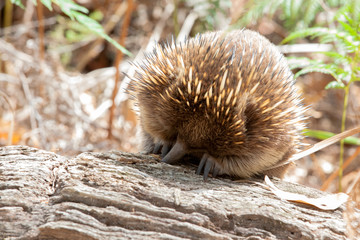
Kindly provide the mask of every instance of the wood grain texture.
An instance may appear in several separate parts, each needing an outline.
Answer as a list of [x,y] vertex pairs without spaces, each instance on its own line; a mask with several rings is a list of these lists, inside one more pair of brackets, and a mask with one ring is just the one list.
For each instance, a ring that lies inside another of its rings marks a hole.
[[[344,207],[334,211],[323,211],[311,207],[282,200],[275,196],[265,187],[259,184],[261,180],[232,181],[224,178],[210,179],[205,183],[200,176],[195,174],[195,166],[187,165],[174,166],[161,163],[153,156],[125,153],[115,151],[106,153],[84,153],[72,158],[63,157],[54,153],[23,146],[0,147],[0,239],[157,239],[346,239],[346,224],[342,215]],[[280,189],[314,196],[322,196],[324,193],[314,189],[273,179],[273,181]]]

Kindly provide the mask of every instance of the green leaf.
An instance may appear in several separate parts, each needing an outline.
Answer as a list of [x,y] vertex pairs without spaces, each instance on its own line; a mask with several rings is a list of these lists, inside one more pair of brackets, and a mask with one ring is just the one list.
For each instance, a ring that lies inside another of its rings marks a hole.
[[353,82],[360,81],[360,72],[358,71],[357,70],[358,77],[354,77],[356,78],[352,80]]
[[335,81],[331,81],[333,82],[328,83],[325,88],[326,89],[344,89],[345,87],[345,85],[341,82]]
[[[83,14],[84,13],[89,13],[88,9],[75,3],[74,1],[70,0],[41,0],[42,4],[43,4],[52,12],[52,3],[53,3],[59,6],[62,12],[66,14],[72,20],[76,19],[80,23],[92,32],[100,36],[112,44],[121,51],[129,56],[132,56],[131,52],[130,52],[107,35],[104,31],[103,27],[95,20]],[[12,3],[24,8],[23,4],[22,4],[21,0],[11,0]],[[68,32],[68,38],[70,35],[73,39],[78,35],[74,32]],[[98,14],[92,15],[96,17],[102,17]],[[36,0],[32,0],[36,6]]]
[[102,12],[98,10],[96,10],[92,12],[89,14],[89,17],[97,21],[99,21],[103,20],[104,16]]
[[291,18],[292,14],[291,7],[293,1],[284,1],[283,5],[283,9],[284,13],[287,18]]
[[77,12],[73,12],[73,15],[79,23],[83,24],[83,25],[96,34],[100,36],[112,44],[121,51],[125,54],[129,56],[132,56],[131,52],[130,52],[107,35],[102,27],[98,22],[91,18],[81,13]]
[[309,28],[293,32],[281,42],[283,44],[293,40],[299,38],[311,37],[312,39],[315,38],[319,36],[324,36],[328,35],[333,36],[336,32],[337,31],[326,28],[318,27],[314,27],[316,28]]
[[346,55],[341,54],[337,52],[330,51],[328,52],[319,52],[321,53],[332,58],[335,61],[333,62],[344,64],[350,64],[352,60],[351,58]]
[[360,45],[360,41],[356,39],[358,34],[352,35],[346,32],[342,31],[338,31],[336,34],[336,40],[341,43],[346,47],[345,49],[349,52],[355,52]]
[[348,16],[352,10],[350,4],[348,4],[344,6],[337,11],[334,17],[336,20],[340,22],[340,21],[347,20],[351,26],[354,22],[351,17]]
[[85,26],[93,32],[97,34],[104,33],[104,29],[102,28],[101,24],[96,21],[93,19],[79,12],[72,11],[73,16],[74,16],[77,21]]
[[289,65],[290,69],[302,68],[301,70],[296,73],[294,77],[296,78],[302,75],[313,72],[318,72],[332,75],[338,82],[345,81],[349,81],[350,75],[350,73],[342,68],[337,65],[339,64],[332,63],[326,64],[324,63],[320,60],[313,60],[305,57],[297,58],[293,57],[289,57],[288,60]]
[[331,64],[331,66],[324,64],[319,64],[317,65],[311,65],[304,68],[295,74],[295,78],[297,78],[299,76],[303,75],[307,73],[316,72],[325,73],[323,74],[328,74],[332,75],[335,79],[339,79],[338,78],[337,74],[336,69],[335,70]]
[[72,42],[78,42],[85,39],[85,38],[84,34],[79,33],[71,29],[70,29],[65,32],[65,36],[67,40],[67,41]]
[[242,28],[250,23],[255,21],[265,16],[265,15],[270,16],[275,12],[272,11],[274,11],[279,8],[279,7],[283,2],[285,0],[270,0],[266,1],[248,1],[245,6],[244,13],[244,15],[234,24],[229,28],[231,29],[235,29]]
[[299,68],[303,68],[307,67],[311,65],[316,65],[323,64],[323,62],[319,60],[313,60],[309,58],[305,57],[287,57],[287,59],[289,66],[291,70]]
[[11,0],[11,4],[12,3],[22,8],[23,10],[25,8],[21,1],[22,0]]
[[73,30],[80,33],[86,33],[84,34],[91,32],[87,27],[83,24],[77,21],[71,20],[67,23],[69,29]]
[[131,57],[132,55],[132,53],[127,50],[127,49],[122,46],[117,42],[104,33],[103,35],[99,35],[101,36],[110,43],[112,44],[118,49],[125,54]]
[[[308,129],[308,130],[305,131],[304,130],[303,135],[310,137],[316,138],[317,139],[324,140],[329,138],[335,135],[334,133],[325,131]],[[360,145],[360,138],[352,137],[348,137],[344,139],[344,142],[347,144],[356,145]]]
[[338,31],[337,29],[333,29],[318,27],[314,27],[316,28],[309,28],[297,31],[292,33],[281,42],[283,44],[298,38],[302,38],[309,37],[312,39],[319,37],[321,43],[325,43],[334,42],[338,43],[339,42],[348,48],[348,50],[355,51],[358,46],[360,46],[360,42],[356,40],[356,35],[354,36],[344,31]]
[[313,0],[309,2],[307,8],[303,17],[303,21],[305,26],[308,27],[311,22],[313,21],[316,16],[316,12],[317,13],[319,8],[321,7],[320,3],[321,2],[317,0]]
[[52,1],[50,0],[41,0],[41,1],[45,7],[46,6],[51,12],[53,10],[52,5]]
[[338,21],[342,26],[344,29],[345,30],[353,36],[356,36],[357,34],[356,28],[355,30],[352,26],[345,22],[341,20],[338,20]]
[[75,16],[72,14],[75,13],[78,11],[83,13],[87,13],[90,12],[86,8],[79,5],[75,3],[71,0],[52,0],[54,4],[58,5],[63,12],[73,20]]

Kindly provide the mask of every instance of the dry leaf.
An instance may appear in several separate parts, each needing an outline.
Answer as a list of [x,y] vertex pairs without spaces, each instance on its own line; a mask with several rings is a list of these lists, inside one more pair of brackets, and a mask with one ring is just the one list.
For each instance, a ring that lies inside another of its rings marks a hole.
[[270,180],[267,175],[266,177],[265,175],[265,182],[272,192],[277,196],[282,199],[288,200],[289,201],[302,203],[316,207],[323,210],[335,210],[348,200],[348,195],[344,193],[330,194],[327,195],[319,198],[311,198],[301,194],[296,193],[286,192],[277,188]]

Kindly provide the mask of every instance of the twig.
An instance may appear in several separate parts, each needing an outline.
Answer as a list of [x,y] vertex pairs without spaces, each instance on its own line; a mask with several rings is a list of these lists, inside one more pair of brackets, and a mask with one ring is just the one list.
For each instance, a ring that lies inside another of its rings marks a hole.
[[11,25],[13,16],[12,12],[13,14],[13,5],[10,0],[6,0],[5,4],[4,21],[4,27],[12,26]]
[[318,151],[341,140],[349,136],[351,136],[360,132],[360,126],[358,126],[356,127],[351,129],[343,132],[324,140],[320,142],[315,144],[311,147],[310,148],[303,151],[295,154],[291,157],[289,161],[295,161],[309,155],[310,154]]
[[173,0],[174,8],[173,18],[174,32],[175,38],[177,38],[179,34],[179,30],[178,15],[179,1],[177,0]]
[[40,61],[43,62],[44,60],[45,51],[44,46],[44,23],[43,18],[44,20],[43,13],[43,6],[40,0],[37,0],[37,15],[39,23],[39,26],[38,30],[39,34],[39,51]]
[[164,12],[161,18],[154,29],[153,33],[150,39],[149,38],[149,43],[147,46],[145,51],[147,51],[151,50],[156,42],[159,41],[161,34],[166,25],[167,21],[171,16],[173,12],[175,7],[174,6],[172,3],[169,3],[165,8]]
[[[112,100],[112,104],[110,109],[109,120],[108,138],[111,139],[112,137],[112,124],[114,115],[115,107],[115,98],[118,92],[118,87],[120,79],[120,75],[119,66],[121,61],[123,57],[123,53],[119,50],[117,50],[117,54],[115,64],[116,70],[114,87],[111,99]],[[127,2],[128,7],[125,16],[120,37],[119,44],[123,46],[125,45],[125,40],[127,35],[133,9],[133,0],[128,0]]]
[[[340,168],[339,168],[331,174],[326,180],[323,184],[320,189],[323,191],[327,190],[331,182],[338,176],[339,176]],[[346,169],[349,165],[360,153],[360,145],[353,154],[347,159],[346,160],[342,166],[342,170]]]
[[[22,84],[22,89],[23,87],[24,94],[31,108],[31,111],[32,113],[36,111],[35,108],[35,106],[33,104],[33,99],[32,95],[30,91],[29,85],[27,81],[26,77],[21,71],[20,75],[20,79]],[[37,127],[36,119],[34,116],[34,114],[30,114],[30,123],[32,130],[36,129]]]
[[8,74],[0,73],[0,83],[1,81],[14,84],[19,84],[18,78],[17,78],[13,76]]
[[180,41],[184,39],[189,36],[191,30],[195,22],[198,17],[198,14],[194,12],[191,12],[186,18],[178,35],[177,36],[177,41]]
[[[29,31],[29,29],[36,28],[34,27],[39,27],[39,21],[35,20],[37,21],[31,21],[27,22],[24,24],[20,24],[14,25],[4,28],[0,28],[0,36],[3,36],[5,32],[10,35],[15,35],[13,34],[21,35]],[[51,18],[43,19],[44,26],[47,26],[56,24],[56,17],[49,17]],[[30,0],[29,2],[32,4],[32,3]]]
[[17,50],[13,45],[0,38],[0,52],[7,55],[15,60],[19,60],[25,63],[35,69],[39,69],[39,65],[34,62],[34,60],[32,56],[25,53]]
[[351,192],[354,188],[360,181],[360,171],[358,171],[357,176],[356,176],[354,181],[352,183],[348,188],[346,192],[346,194],[349,194],[349,196]]
[[93,36],[93,37],[82,40],[81,41],[66,45],[62,45],[57,47],[53,49],[51,49],[51,53],[56,55],[58,56],[64,53],[73,52],[76,50],[81,48],[87,45],[91,42],[96,41],[100,40],[99,39],[97,36]]
[[34,99],[31,93],[29,85],[26,77],[23,72],[20,72],[19,75],[22,85],[24,93],[25,96],[30,106],[31,113],[30,116],[30,122],[32,130],[32,131],[37,130],[38,130],[40,137],[40,141],[43,147],[47,148],[46,147],[44,132],[41,115],[38,112],[34,104]]
[[295,154],[290,157],[290,159],[270,167],[267,170],[278,168],[278,167],[293,163],[293,162],[298,160],[302,158],[320,150],[341,140],[347,137],[351,136],[360,132],[360,126],[351,129],[333,136],[329,138],[317,143],[313,145],[307,149]]
[[14,132],[15,117],[15,113],[13,108],[8,97],[4,92],[0,90],[0,96],[1,94],[7,103],[11,112],[11,119],[10,128],[8,132],[8,140],[7,145],[12,145],[13,134]]
[[24,26],[25,24],[28,28],[29,27],[35,23],[31,21],[33,16],[34,10],[34,6],[33,1],[27,1],[26,4],[25,11],[23,16],[23,20]]

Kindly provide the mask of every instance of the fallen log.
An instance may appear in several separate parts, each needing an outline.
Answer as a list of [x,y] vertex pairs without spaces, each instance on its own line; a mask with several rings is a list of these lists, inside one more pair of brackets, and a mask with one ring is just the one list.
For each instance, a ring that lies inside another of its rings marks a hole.
[[[83,153],[73,158],[61,156],[54,153],[24,146],[0,147],[0,239],[162,239],[346,239],[346,223],[343,217],[344,205],[336,210],[326,211],[317,209],[308,205],[281,200],[256,179],[237,181],[225,178],[210,178],[205,183],[201,176],[195,174],[195,165],[171,165],[160,163],[156,156],[127,153],[116,151],[104,153]],[[313,197],[325,196],[323,192],[293,183],[272,179],[273,183],[282,190],[300,193]]]

